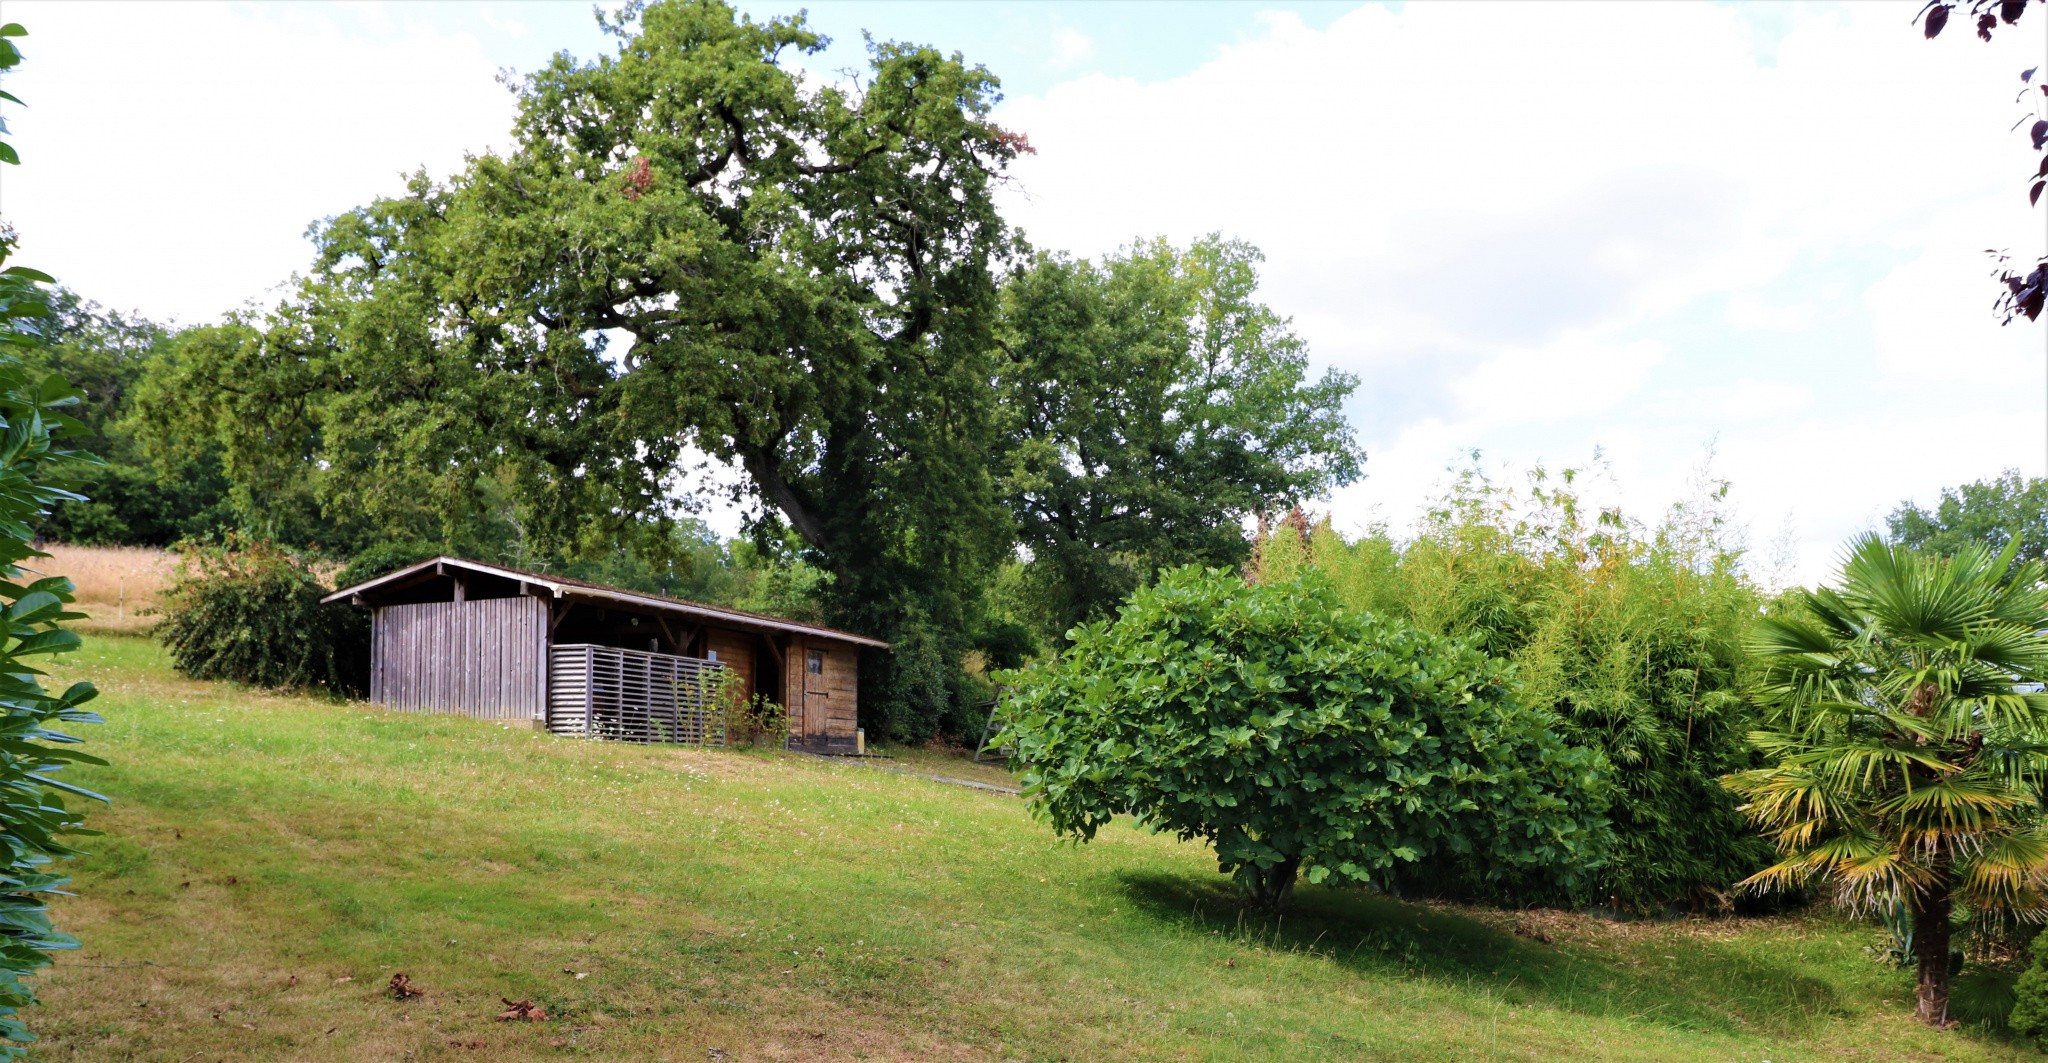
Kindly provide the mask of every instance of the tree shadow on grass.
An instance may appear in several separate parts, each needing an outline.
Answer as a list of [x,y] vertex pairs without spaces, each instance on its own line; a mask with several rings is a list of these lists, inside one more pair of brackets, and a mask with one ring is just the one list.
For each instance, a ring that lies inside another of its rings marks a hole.
[[1791,1034],[1851,1013],[1832,985],[1802,972],[1790,953],[1783,962],[1762,961],[1710,938],[1690,939],[1676,956],[1664,954],[1675,942],[1665,937],[1624,939],[1599,943],[1571,940],[1543,943],[1464,914],[1409,903],[1355,889],[1301,888],[1291,911],[1277,919],[1244,910],[1227,884],[1194,882],[1170,875],[1128,872],[1118,877],[1135,909],[1165,924],[1271,949],[1318,956],[1361,973],[1404,974],[1487,989],[1507,1005],[1535,1004],[1582,1014],[1678,1029],[1734,1034],[1764,1031]]

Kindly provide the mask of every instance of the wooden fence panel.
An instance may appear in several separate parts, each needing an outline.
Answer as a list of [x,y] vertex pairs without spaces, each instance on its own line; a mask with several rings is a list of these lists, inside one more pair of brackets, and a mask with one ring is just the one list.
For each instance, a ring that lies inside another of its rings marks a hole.
[[723,746],[726,740],[724,713],[713,701],[725,668],[718,662],[689,657],[584,644],[555,645],[550,651],[548,725],[553,733],[641,743],[672,743]]
[[378,607],[373,628],[371,700],[400,710],[450,712],[486,719],[529,720],[539,718],[546,708],[545,673],[546,602],[530,596],[459,602],[438,602]]

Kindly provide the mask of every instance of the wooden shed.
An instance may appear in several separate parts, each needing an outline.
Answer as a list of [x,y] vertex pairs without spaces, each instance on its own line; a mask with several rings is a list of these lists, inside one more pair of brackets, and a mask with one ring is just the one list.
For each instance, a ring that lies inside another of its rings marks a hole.
[[374,613],[369,699],[396,709],[456,713],[486,719],[531,721],[556,733],[646,741],[723,741],[707,695],[728,674],[744,696],[759,693],[787,708],[791,748],[847,752],[855,748],[859,656],[864,649],[888,650],[883,641],[831,628],[452,557],[442,556],[336,592],[325,599],[362,605]]

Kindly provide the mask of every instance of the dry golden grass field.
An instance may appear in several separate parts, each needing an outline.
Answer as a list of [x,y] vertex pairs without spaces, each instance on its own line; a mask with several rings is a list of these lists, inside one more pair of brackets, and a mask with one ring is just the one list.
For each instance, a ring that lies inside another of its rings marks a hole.
[[176,557],[167,551],[150,547],[81,546],[51,542],[43,548],[51,557],[30,561],[31,570],[68,576],[77,587],[77,604],[91,619],[79,626],[82,631],[136,632],[147,629],[154,620],[149,614],[176,567]]

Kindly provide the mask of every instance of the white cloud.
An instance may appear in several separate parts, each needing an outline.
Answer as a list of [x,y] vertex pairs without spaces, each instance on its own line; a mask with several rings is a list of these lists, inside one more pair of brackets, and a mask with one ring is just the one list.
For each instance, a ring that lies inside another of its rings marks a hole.
[[1053,37],[1053,51],[1055,62],[1068,67],[1093,57],[1095,50],[1094,42],[1089,36],[1077,30],[1065,26],[1055,30]]
[[1724,388],[1719,388],[1699,397],[1718,414],[1736,420],[1746,420],[1760,417],[1792,413],[1806,408],[1812,401],[1811,393],[1807,387],[1796,384],[1751,378],[1742,380]]
[[[0,189],[0,208],[22,233],[21,261],[35,264],[105,304],[189,320],[216,315],[274,288],[311,259],[303,235],[309,223],[403,188],[401,172],[422,166],[441,174],[460,166],[464,154],[505,139],[513,104],[474,37],[437,32],[411,22],[402,8],[131,3],[55,4],[9,0],[8,19],[28,25],[24,62],[7,87],[28,105],[9,114],[25,160]],[[368,37],[375,46],[347,47]]]
[[[1024,161],[1010,210],[1039,244],[1088,254],[1151,233],[1183,240],[1218,229],[1267,251],[1266,298],[1294,319],[1321,361],[1362,375],[1355,412],[1372,479],[1332,500],[1339,520],[1368,510],[1399,523],[1419,507],[1446,460],[1473,446],[1502,461],[1574,460],[1605,443],[1630,509],[1649,516],[1679,494],[1702,448],[1721,438],[1718,466],[1757,528],[1799,527],[1798,575],[1823,576],[1839,538],[1925,487],[1990,475],[2008,464],[2043,472],[2042,330],[1995,325],[1982,248],[2038,238],[2042,224],[2015,190],[2032,162],[2011,125],[2017,70],[2040,61],[2038,37],[2007,33],[1994,42],[1921,40],[1904,6],[1872,4],[1810,9],[1768,50],[1740,5],[1417,4],[1356,9],[1317,31],[1286,15],[1184,76],[1158,83],[1089,75],[1005,104],[1004,124],[1028,132],[1040,153]],[[1814,449],[1856,470],[1819,472],[1807,464]]]
[[1652,367],[1665,358],[1664,345],[1648,341],[1621,344],[1605,343],[1587,336],[1573,335],[1541,348],[1513,350],[1489,361],[1456,382],[1454,389],[1468,417],[1480,424],[1494,426],[1534,421],[1560,421],[1606,411],[1641,388]]

